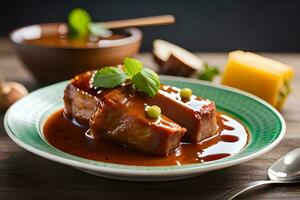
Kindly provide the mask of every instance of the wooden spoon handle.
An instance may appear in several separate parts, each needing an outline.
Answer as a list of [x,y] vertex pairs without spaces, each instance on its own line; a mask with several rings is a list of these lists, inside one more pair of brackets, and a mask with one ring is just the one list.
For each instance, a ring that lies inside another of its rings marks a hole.
[[159,16],[147,17],[130,19],[111,21],[98,23],[96,23],[108,29],[113,29],[129,27],[136,27],[147,26],[162,25],[171,24],[175,22],[175,17],[172,15],[163,15]]

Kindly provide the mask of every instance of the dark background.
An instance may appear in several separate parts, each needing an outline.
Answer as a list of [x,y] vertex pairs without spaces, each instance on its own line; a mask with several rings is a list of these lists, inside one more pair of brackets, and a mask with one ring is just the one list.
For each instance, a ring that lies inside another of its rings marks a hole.
[[211,52],[220,51],[227,51],[237,49],[256,51],[283,52],[291,52],[300,51],[300,1],[284,0],[279,1],[263,0],[171,0],[133,0],[129,1],[121,0],[77,0],[55,0],[47,1],[29,0],[25,1],[9,0],[1,2],[0,9],[0,35],[5,36],[15,28],[26,25],[44,22],[49,22],[66,21],[68,13],[72,8],[81,7],[87,10],[91,15],[94,21],[102,21],[165,14],[174,14],[177,20],[176,24],[167,26],[153,27],[149,27],[143,28],[144,38],[142,51],[151,51],[152,40],[156,38],[161,38],[175,43],[193,51],[207,51]]

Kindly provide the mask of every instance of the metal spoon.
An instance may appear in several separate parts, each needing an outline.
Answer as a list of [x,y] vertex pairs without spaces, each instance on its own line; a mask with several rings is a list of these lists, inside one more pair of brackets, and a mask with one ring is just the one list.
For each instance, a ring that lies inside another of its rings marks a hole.
[[270,180],[267,180],[257,181],[243,185],[242,185],[224,193],[215,200],[231,200],[233,199],[244,192],[249,190],[255,187],[267,184],[273,184],[292,183],[296,183],[300,182],[300,148],[298,148],[288,153],[284,156],[275,162],[268,170],[268,175]]

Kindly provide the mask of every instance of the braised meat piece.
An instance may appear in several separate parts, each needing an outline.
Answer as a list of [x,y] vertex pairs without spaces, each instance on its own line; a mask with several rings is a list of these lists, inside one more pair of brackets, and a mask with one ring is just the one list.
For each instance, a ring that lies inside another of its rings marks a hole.
[[79,123],[85,125],[89,125],[89,119],[90,119],[96,104],[99,100],[108,90],[95,89],[91,85],[90,81],[95,71],[90,71],[78,75],[73,78],[66,88],[64,92],[64,111],[67,116],[74,119]]
[[100,138],[105,139],[122,144],[131,148],[139,150],[146,153],[158,155],[167,155],[179,146],[181,138],[187,130],[163,115],[156,119],[152,119],[147,116],[145,110],[146,105],[145,103],[147,99],[145,96],[138,93],[133,94],[127,91],[126,88],[118,88],[113,90],[101,98],[95,109],[90,122],[90,127],[92,135],[96,138]]
[[216,108],[214,102],[210,101],[211,100],[201,98],[194,95],[188,99],[182,99],[180,96],[180,90],[179,88],[163,85],[161,87],[157,94],[152,98],[148,98],[147,103],[154,105],[158,105],[162,109],[162,113],[169,117],[171,119],[187,129],[186,139],[191,142],[196,143],[206,139],[212,136],[217,133]]

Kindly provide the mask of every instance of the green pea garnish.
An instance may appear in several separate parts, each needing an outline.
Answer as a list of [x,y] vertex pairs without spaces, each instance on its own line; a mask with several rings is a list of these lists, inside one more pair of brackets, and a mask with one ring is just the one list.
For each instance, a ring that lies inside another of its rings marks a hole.
[[161,112],[161,110],[159,106],[154,105],[149,107],[146,109],[147,116],[151,118],[158,118],[160,116]]
[[185,99],[189,99],[192,95],[192,90],[188,88],[184,88],[182,89],[181,89],[180,93],[180,97]]

